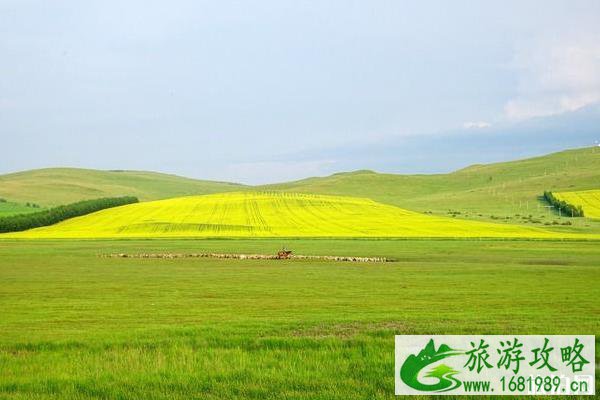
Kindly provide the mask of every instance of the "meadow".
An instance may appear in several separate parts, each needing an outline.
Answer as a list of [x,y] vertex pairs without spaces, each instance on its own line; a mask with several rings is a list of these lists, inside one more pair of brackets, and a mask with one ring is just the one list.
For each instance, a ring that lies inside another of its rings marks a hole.
[[[523,241],[318,239],[278,240],[220,240],[21,241],[0,239],[0,398],[12,399],[103,398],[136,399],[242,398],[269,399],[393,399],[393,335],[399,334],[571,334],[575,332],[600,335],[600,269],[600,247],[594,242]],[[310,261],[187,259],[112,259],[97,256],[108,252],[216,252],[271,253],[285,245],[300,254],[382,256],[397,259],[392,263],[368,264]]]
[[600,190],[590,190],[586,191],[562,192],[556,193],[556,197],[561,200],[563,200],[570,204],[577,206],[581,206],[584,210],[585,216],[591,218],[600,219]]
[[137,203],[106,209],[79,217],[68,219],[57,224],[21,232],[2,234],[0,237],[27,238],[72,238],[209,237],[441,237],[462,238],[466,237],[539,238],[564,238],[599,239],[600,234],[575,234],[556,232],[533,227],[473,221],[453,217],[427,215],[376,202],[371,199],[342,196],[331,196],[276,192],[235,192],[200,196],[189,196],[157,201]]
[[[540,198],[545,190],[586,200],[599,187],[600,153],[595,147],[567,151],[526,160],[475,166],[444,175],[397,175],[360,171],[260,187],[196,180],[152,172],[45,169],[0,176],[0,196],[9,199],[0,208],[7,215],[36,210],[25,205],[30,201],[45,207],[99,197],[135,195],[143,202],[103,210],[37,229],[0,235],[0,399],[383,399],[394,398],[394,334],[600,334],[600,222],[587,205],[586,218],[561,217]],[[284,246],[301,255],[385,257],[394,261],[383,263],[356,263],[319,260],[241,260],[200,258],[152,259],[101,257],[110,253],[211,253],[273,254]]]
[[142,201],[153,200],[196,194],[205,194],[241,190],[246,186],[238,184],[194,179],[168,174],[146,171],[110,170],[106,171],[78,168],[45,168],[34,170],[24,171],[0,175],[0,197],[12,202],[18,203],[35,202],[44,207],[58,206],[83,200],[111,197],[134,196]]
[[37,212],[41,210],[41,208],[37,208],[24,204],[6,201],[0,201],[0,218],[3,217],[15,215],[20,214],[27,214]]

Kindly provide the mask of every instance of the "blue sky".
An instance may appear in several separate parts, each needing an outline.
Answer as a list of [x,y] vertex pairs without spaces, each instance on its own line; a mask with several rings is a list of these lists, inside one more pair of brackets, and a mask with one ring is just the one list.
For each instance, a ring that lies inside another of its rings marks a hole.
[[598,105],[600,97],[600,1],[325,1],[84,1],[0,0],[0,173],[51,166],[153,170],[200,178],[265,183],[362,168],[401,173],[446,171],[472,163],[493,161],[592,144],[600,138]]

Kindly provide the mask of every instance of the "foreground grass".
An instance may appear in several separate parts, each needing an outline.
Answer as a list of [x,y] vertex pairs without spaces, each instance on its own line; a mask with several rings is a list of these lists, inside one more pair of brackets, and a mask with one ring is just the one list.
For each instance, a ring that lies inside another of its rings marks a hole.
[[[301,240],[282,242],[265,240],[140,241],[0,241],[0,397],[13,399],[52,398],[207,398],[211,399],[236,398],[393,398],[393,334],[600,334],[600,246],[593,242],[544,242],[341,240]],[[190,259],[105,259],[96,255],[110,252],[207,251],[271,253],[285,244],[301,254],[385,256],[399,260],[390,264],[360,264],[325,262]]]

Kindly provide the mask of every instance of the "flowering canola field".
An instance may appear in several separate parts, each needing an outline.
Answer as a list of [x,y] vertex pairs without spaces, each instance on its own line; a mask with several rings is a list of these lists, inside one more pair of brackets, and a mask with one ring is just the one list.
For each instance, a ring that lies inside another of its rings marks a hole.
[[538,228],[470,221],[422,214],[383,204],[364,198],[273,192],[238,192],[174,198],[165,200],[139,203],[113,208],[64,221],[55,225],[0,236],[18,238],[114,238],[177,237],[478,237],[533,238],[584,237],[584,235],[551,232]]
[[586,191],[563,192],[553,193],[553,194],[557,199],[565,201],[570,204],[583,207],[584,212],[584,216],[590,218],[600,218],[600,190],[588,190]]

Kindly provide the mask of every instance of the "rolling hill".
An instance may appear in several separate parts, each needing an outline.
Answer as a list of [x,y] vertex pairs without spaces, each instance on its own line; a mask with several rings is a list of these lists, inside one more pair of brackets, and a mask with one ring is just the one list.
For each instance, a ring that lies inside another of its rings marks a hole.
[[546,231],[538,228],[460,220],[455,218],[432,216],[409,211],[363,198],[272,192],[236,192],[231,193],[184,197],[126,205],[67,220],[54,225],[22,232],[0,235],[6,238],[79,238],[168,237],[456,237],[551,238],[578,236]]
[[569,192],[562,192],[554,193],[555,198],[565,201],[570,204],[583,207],[584,215],[589,218],[600,219],[600,189],[598,190],[579,191]]
[[[591,147],[564,151],[528,159],[483,165],[474,165],[448,174],[412,175],[384,174],[366,170],[305,179],[299,181],[261,186],[260,190],[265,190],[367,197],[380,202],[420,212],[430,211],[439,215],[459,212],[458,217],[478,220],[497,221],[501,220],[521,224],[529,224],[529,220],[522,219],[523,215],[531,215],[536,218],[554,219],[558,215],[546,207],[547,203],[541,200],[542,191],[549,190],[553,192],[595,189],[600,188],[600,147]],[[568,230],[585,229],[590,220],[574,218],[572,227],[560,228]]]
[[222,182],[204,181],[151,172],[127,171],[106,171],[66,168],[34,170],[0,176],[0,198],[5,198],[14,204],[10,206],[0,204],[0,214],[5,207],[5,214],[30,211],[23,203],[32,202],[48,207],[91,198],[131,195],[145,201],[185,196],[238,191],[276,191],[360,197],[414,211],[427,212],[441,216],[455,216],[462,219],[530,226],[545,226],[555,230],[569,232],[600,232],[600,221],[587,218],[561,218],[540,199],[545,189],[554,192],[567,192],[600,189],[600,147],[577,149],[521,160],[483,165],[474,165],[448,174],[427,174],[405,175],[380,173],[364,170],[277,184],[254,187]]
[[60,205],[83,200],[105,197],[136,196],[142,201],[162,199],[187,195],[215,193],[236,190],[242,190],[245,186],[231,183],[198,180],[172,175],[152,172],[134,171],[106,171],[72,168],[48,168],[0,175],[0,197],[16,203],[34,202],[44,207]]

